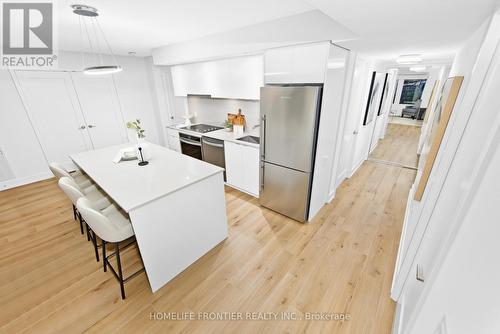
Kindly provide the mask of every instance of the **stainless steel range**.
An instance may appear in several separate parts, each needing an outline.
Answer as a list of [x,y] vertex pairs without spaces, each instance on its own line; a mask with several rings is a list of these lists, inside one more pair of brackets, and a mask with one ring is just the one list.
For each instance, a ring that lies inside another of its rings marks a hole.
[[179,129],[179,138],[181,146],[181,151],[182,153],[198,159],[203,161],[201,134],[222,129],[222,127],[204,124],[197,124],[195,125],[187,126]]

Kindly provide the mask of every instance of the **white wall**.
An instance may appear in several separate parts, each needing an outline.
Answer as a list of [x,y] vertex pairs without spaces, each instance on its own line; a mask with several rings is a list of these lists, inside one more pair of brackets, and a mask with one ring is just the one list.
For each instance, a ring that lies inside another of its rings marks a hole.
[[[7,70],[0,70],[0,84],[2,95],[0,102],[0,146],[16,179],[0,183],[0,189],[35,181],[52,176],[48,170],[48,164],[27,115],[21,99]],[[113,77],[121,109],[125,120],[141,118],[147,131],[147,139],[156,143],[161,143],[158,125],[158,116],[154,106],[155,101],[153,95],[149,72],[151,68],[147,66],[145,59],[133,57],[117,57],[119,64],[123,67],[123,71],[112,76]],[[59,66],[58,71],[76,71],[82,69],[81,53],[59,51]],[[131,140],[135,139],[133,132],[128,132]]]
[[[478,324],[467,305],[481,307],[480,303],[473,302],[478,296],[471,296],[465,290],[474,288],[480,295],[482,290],[490,293],[497,285],[482,286],[479,277],[490,270],[491,263],[484,263],[480,257],[490,255],[486,252],[474,260],[481,269],[475,271],[468,254],[461,259],[456,254],[479,250],[488,247],[488,230],[491,226],[488,220],[494,218],[494,210],[482,211],[486,216],[479,215],[479,211],[465,219],[475,209],[470,204],[488,207],[492,194],[487,189],[483,196],[476,195],[476,189],[490,186],[480,180],[489,166],[483,162],[491,163],[488,157],[498,155],[499,126],[500,120],[497,111],[500,107],[500,103],[497,97],[500,86],[500,53],[498,49],[500,38],[500,18],[498,16],[489,30],[489,21],[484,23],[460,50],[450,75],[463,75],[465,79],[462,86],[421,202],[413,201],[413,189],[410,194],[398,258],[393,287],[391,294],[400,303],[405,303],[405,295],[412,294],[410,282],[416,281],[414,269],[417,263],[423,268],[426,279],[424,284],[409,309],[415,309],[413,313],[404,315],[403,320],[410,327],[403,333],[432,333],[445,314],[454,313],[449,333],[483,333],[478,326],[473,331],[461,326],[465,320]],[[460,227],[471,223],[474,233],[460,231]],[[455,239],[458,230],[464,239]],[[492,176],[487,183],[497,182]],[[488,299],[482,298],[483,303],[489,303]],[[452,250],[459,242],[457,251]],[[469,53],[475,49],[475,56]],[[451,256],[456,260],[447,260]],[[491,310],[480,309],[487,312]]]
[[0,147],[14,176],[13,180],[2,182],[0,184],[0,190],[16,184],[39,180],[51,175],[43,152],[32,127],[13,81],[9,71],[5,70],[0,70],[0,89],[1,93],[0,104]]

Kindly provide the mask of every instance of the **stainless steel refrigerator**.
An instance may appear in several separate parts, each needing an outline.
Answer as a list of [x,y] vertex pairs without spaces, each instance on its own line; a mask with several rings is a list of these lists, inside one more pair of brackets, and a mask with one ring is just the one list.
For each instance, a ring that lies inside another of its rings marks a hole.
[[262,87],[260,104],[261,122],[260,130],[261,134],[260,189],[259,200],[261,205],[294,219],[302,222],[307,220],[313,174],[322,91],[322,86],[291,86],[270,86]]

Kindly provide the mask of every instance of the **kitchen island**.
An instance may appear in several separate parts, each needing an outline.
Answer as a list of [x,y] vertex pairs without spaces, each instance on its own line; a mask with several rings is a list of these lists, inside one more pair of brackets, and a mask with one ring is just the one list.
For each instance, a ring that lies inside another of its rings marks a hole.
[[70,155],[73,162],[80,168],[125,211],[129,214],[150,285],[153,293],[222,241],[228,236],[224,191],[223,169],[157,145],[149,144],[151,158],[147,166],[138,166],[137,160],[114,163],[113,159],[119,150],[131,145],[126,144]]

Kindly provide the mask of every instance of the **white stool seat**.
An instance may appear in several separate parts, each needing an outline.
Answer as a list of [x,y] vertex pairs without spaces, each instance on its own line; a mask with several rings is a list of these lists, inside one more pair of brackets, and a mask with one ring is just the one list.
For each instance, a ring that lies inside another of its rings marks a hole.
[[95,186],[91,186],[84,189],[84,194],[86,198],[87,198],[95,204],[93,204],[100,208],[98,209],[103,209],[108,207],[112,205],[112,201],[101,191],[96,187]]
[[59,179],[62,177],[68,177],[74,180],[76,183],[80,188],[84,188],[92,185],[93,183],[91,179],[80,171],[77,171],[73,173],[69,173],[62,165],[58,163],[53,162],[49,164],[49,168],[55,176]]
[[100,209],[86,197],[83,197],[78,200],[76,205],[78,210],[82,215],[85,221],[100,239],[113,243],[120,242],[134,236],[134,232],[128,215],[116,207],[114,204],[104,209]]
[[87,176],[82,174],[78,175],[72,175],[75,173],[71,174],[70,174],[73,179],[78,185],[79,187],[84,188],[88,187],[93,185],[93,181]]
[[[100,212],[109,219],[109,223],[112,225],[115,230],[115,240],[125,240],[135,235],[128,215],[118,208],[114,204],[104,209]],[[112,240],[108,240],[106,241],[115,242]]]
[[71,178],[67,177],[60,177],[58,184],[75,206],[79,198],[85,197],[89,199],[93,204],[93,205],[99,209],[103,209],[111,205],[112,201],[107,197],[107,195],[100,190],[94,185],[84,188],[79,187],[75,181]]

